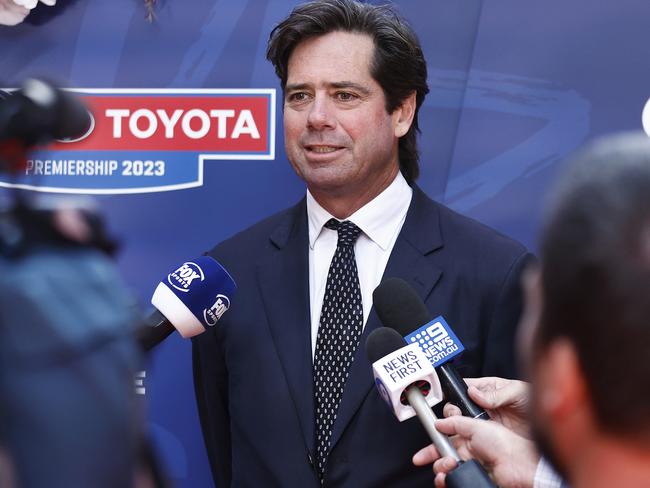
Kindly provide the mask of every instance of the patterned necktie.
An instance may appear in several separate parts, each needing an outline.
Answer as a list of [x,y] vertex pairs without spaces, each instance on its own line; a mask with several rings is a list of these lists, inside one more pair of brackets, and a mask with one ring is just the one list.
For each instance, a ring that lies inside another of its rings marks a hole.
[[337,247],[329,269],[317,337],[314,361],[314,378],[316,413],[317,459],[319,475],[322,483],[324,478],[325,467],[333,426],[351,363],[359,342],[363,325],[363,307],[354,250],[354,244],[361,230],[352,222],[330,219],[324,226],[338,231]]

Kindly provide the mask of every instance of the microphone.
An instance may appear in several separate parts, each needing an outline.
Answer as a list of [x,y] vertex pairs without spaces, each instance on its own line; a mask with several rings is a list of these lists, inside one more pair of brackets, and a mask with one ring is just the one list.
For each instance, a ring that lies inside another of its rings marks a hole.
[[231,300],[237,289],[235,282],[228,272],[216,260],[209,256],[201,256],[193,260],[185,262],[176,268],[162,281],[158,285],[150,301],[156,309],[145,321],[145,326],[139,330],[138,341],[145,351],[151,350],[176,330],[185,338],[193,337],[213,326],[230,307]]
[[54,139],[75,139],[85,134],[93,122],[92,117],[83,102],[78,98],[66,92],[43,80],[31,78],[24,81],[21,88],[0,101],[0,141],[7,140],[17,140],[27,147],[48,142]]
[[[438,377],[433,367],[417,344],[406,344],[403,338],[393,329],[381,326],[370,334],[366,342],[366,353],[372,365],[376,385],[382,397],[400,422],[419,414],[423,424],[431,420],[417,411],[422,404],[427,411],[442,400],[442,391]],[[411,396],[415,396],[414,401],[411,401]]]
[[441,456],[452,457],[458,463],[457,467],[446,476],[446,485],[450,488],[496,488],[480,464],[475,460],[462,461],[459,455],[446,436],[435,429],[436,416],[430,408],[441,400],[440,384],[433,367],[418,345],[414,343],[407,345],[402,337],[396,330],[386,327],[381,327],[371,332],[366,341],[366,352],[373,369],[376,385],[382,397],[400,422],[416,414]]
[[468,386],[449,361],[463,351],[464,347],[442,316],[432,320],[429,312],[421,299],[409,284],[398,278],[388,278],[373,291],[373,302],[379,318],[384,325],[394,329],[405,338],[407,342],[417,343],[436,369],[446,398],[459,407],[464,416],[483,419],[489,419],[487,412],[473,402],[467,394]]

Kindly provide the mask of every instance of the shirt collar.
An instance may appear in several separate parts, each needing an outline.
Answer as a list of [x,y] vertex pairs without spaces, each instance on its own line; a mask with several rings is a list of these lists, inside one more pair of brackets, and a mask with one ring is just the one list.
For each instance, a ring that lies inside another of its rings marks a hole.
[[[384,191],[353,214],[347,219],[359,227],[365,235],[373,241],[383,250],[387,250],[396,231],[399,227],[405,216],[412,198],[412,189],[399,171],[394,180]],[[317,202],[308,190],[306,197],[309,232],[309,245],[312,250],[322,230],[325,223],[334,217]]]

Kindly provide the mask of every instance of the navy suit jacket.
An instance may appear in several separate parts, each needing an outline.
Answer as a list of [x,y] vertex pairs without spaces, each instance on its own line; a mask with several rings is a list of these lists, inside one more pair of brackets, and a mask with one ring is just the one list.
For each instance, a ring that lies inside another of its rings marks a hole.
[[[193,340],[193,359],[195,391],[205,441],[216,487],[320,487],[314,467],[315,431],[308,272],[308,228],[305,199],[295,206],[262,221],[213,248],[210,254],[225,266],[238,284],[238,292],[230,309],[216,326]],[[442,313],[467,349],[456,363],[462,376],[515,376],[513,341],[521,307],[520,272],[530,256],[522,245],[429,199],[415,185],[412,202],[383,276],[404,278],[419,294],[434,317]],[[411,463],[412,454],[431,442],[415,417],[400,424],[385,405],[374,387],[371,367],[364,350],[367,335],[382,324],[372,309],[349,373],[333,431],[325,483],[326,487],[433,487],[433,474],[430,467],[416,468]]]

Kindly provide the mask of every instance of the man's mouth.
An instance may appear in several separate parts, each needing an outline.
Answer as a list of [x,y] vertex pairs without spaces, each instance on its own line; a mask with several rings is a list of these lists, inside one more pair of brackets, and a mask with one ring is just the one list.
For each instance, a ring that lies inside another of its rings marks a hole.
[[307,150],[308,150],[315,153],[322,154],[331,153],[341,148],[339,146],[321,145],[308,145],[310,146],[306,146]]

